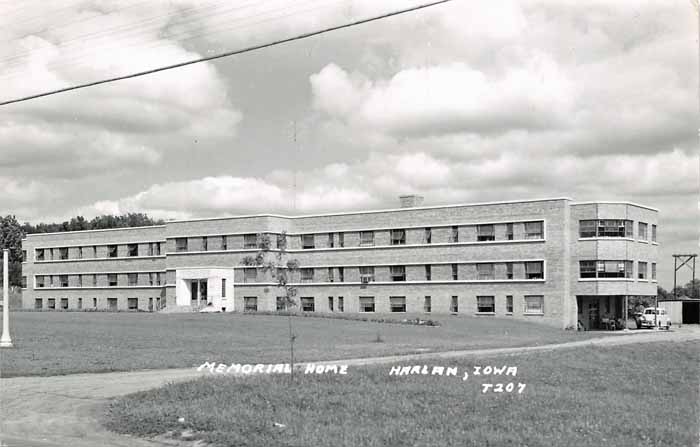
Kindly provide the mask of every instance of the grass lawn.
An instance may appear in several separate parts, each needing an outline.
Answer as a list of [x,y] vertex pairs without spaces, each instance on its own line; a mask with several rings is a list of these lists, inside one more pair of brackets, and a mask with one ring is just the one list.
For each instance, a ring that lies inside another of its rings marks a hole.
[[[288,322],[286,317],[266,315],[222,314],[167,314],[87,312],[16,312],[12,314],[11,329],[15,348],[0,351],[0,373],[2,377],[25,375],[49,375],[90,372],[191,367],[207,361],[226,363],[288,362]],[[440,322],[441,327],[432,327],[304,317],[293,317],[294,330],[298,337],[295,344],[296,360],[336,359],[443,350],[517,346],[555,343],[593,337],[595,333],[571,332],[516,320],[443,315],[429,317]],[[372,318],[416,318],[413,314],[391,315],[372,314]]]
[[[354,367],[345,376],[299,375],[294,386],[290,387],[287,375],[234,377],[228,376],[209,377],[139,393],[116,400],[106,410],[105,425],[114,431],[142,436],[170,435],[177,438],[185,429],[198,439],[220,446],[448,446],[697,446],[698,442],[700,348],[696,342],[654,343],[643,346],[592,347],[489,358],[437,362],[428,365],[454,366],[472,372],[475,365],[518,366],[517,376],[457,377],[411,375],[398,377],[389,375],[389,367]],[[482,394],[482,383],[512,382],[526,383],[524,392]],[[639,357],[650,361],[640,364]]]

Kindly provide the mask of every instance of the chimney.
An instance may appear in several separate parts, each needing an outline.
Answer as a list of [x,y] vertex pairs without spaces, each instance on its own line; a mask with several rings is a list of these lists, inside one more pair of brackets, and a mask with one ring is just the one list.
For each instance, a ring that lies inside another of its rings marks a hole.
[[400,201],[401,205],[401,208],[407,208],[416,207],[422,205],[424,197],[416,194],[412,194],[410,195],[405,195],[399,196]]

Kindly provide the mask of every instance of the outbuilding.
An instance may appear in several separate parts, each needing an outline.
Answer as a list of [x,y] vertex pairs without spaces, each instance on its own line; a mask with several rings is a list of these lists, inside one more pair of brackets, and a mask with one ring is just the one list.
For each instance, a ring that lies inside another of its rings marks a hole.
[[700,324],[700,299],[682,296],[676,298],[661,300],[660,299],[657,306],[666,310],[674,324]]

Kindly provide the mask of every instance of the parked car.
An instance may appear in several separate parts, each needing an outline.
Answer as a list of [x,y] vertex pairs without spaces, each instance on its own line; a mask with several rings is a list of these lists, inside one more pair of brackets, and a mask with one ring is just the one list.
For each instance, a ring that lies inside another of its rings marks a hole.
[[645,308],[643,313],[639,319],[639,325],[643,328],[652,328],[656,326],[660,328],[663,327],[667,330],[669,330],[672,324],[669,316],[667,313],[666,309],[658,308]]

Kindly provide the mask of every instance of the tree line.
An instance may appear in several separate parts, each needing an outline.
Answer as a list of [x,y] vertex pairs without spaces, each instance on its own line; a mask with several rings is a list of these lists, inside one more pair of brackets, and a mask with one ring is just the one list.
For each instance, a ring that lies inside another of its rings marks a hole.
[[[145,213],[128,213],[121,215],[101,215],[89,220],[82,216],[76,216],[66,221],[59,223],[44,223],[32,224],[28,222],[20,224],[15,215],[0,216],[0,249],[6,248],[10,249],[9,258],[9,269],[8,273],[10,285],[17,286],[21,285],[22,274],[21,270],[22,256],[21,241],[27,234],[93,230],[98,229],[125,228],[143,226],[162,225],[164,221],[151,218]],[[3,266],[0,260],[0,279],[2,272]]]

